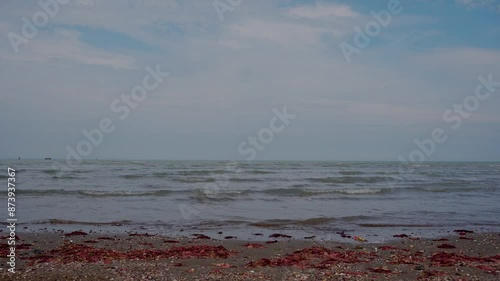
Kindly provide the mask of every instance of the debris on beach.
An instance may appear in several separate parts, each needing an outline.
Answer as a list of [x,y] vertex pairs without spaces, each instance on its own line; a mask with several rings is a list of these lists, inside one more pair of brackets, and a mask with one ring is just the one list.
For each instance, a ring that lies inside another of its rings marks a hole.
[[88,235],[88,233],[81,231],[75,231],[68,233],[64,234],[64,236],[84,236]]
[[269,236],[271,238],[292,238],[292,236],[284,234],[275,233]]
[[249,248],[264,248],[264,245],[256,243],[248,243],[244,245],[244,247]]
[[457,239],[464,240],[473,240],[475,239],[467,237],[461,236]]
[[176,240],[163,240],[164,243],[180,243],[180,241]]
[[372,271],[370,272],[379,273],[392,273],[394,272],[386,267],[378,267],[376,268],[368,268],[368,270]]
[[193,239],[210,239],[212,238],[208,236],[203,234],[193,234],[191,235],[196,237]]
[[129,236],[145,237],[149,237],[154,236],[154,235],[146,233],[129,233]]
[[462,233],[465,234],[470,233],[474,233],[474,231],[462,229],[460,229],[452,231],[460,234]]
[[235,267],[237,266],[233,266],[227,263],[218,263],[216,264],[212,264],[215,266],[222,268],[228,268]]
[[361,242],[367,242],[368,240],[362,237],[358,236],[354,236],[354,238],[352,238],[356,241]]
[[445,238],[440,238],[438,239],[434,239],[431,241],[440,242],[449,241],[449,239]]
[[335,233],[339,234],[342,238],[352,238],[351,235],[345,234],[345,231],[340,231]]

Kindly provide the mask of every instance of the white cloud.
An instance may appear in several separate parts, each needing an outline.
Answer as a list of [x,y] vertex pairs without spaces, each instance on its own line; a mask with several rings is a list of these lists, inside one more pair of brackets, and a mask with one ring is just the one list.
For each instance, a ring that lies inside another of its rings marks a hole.
[[326,5],[317,3],[313,6],[303,6],[291,8],[287,12],[288,15],[298,18],[315,19],[322,19],[336,17],[346,18],[347,17],[354,17],[359,16],[359,14],[346,5],[338,4],[339,5],[332,4]]
[[491,67],[498,69],[500,68],[500,51],[487,49],[475,48],[456,47],[454,48],[448,48],[436,49],[424,54],[416,55],[411,58],[414,64],[433,66],[441,66],[447,68],[455,68],[466,67],[470,69],[472,67],[480,68]]
[[455,0],[455,3],[467,6],[469,8],[471,8],[486,7],[500,9],[500,4],[495,0]]
[[277,22],[258,20],[249,20],[243,23],[234,25],[229,28],[231,36],[244,40],[253,39],[276,43],[291,47],[307,45],[317,45],[320,43],[321,35],[326,34],[337,37],[341,35],[342,32],[333,28],[318,27],[295,23]]
[[118,54],[103,51],[83,43],[79,39],[80,33],[73,30],[60,28],[56,30],[53,34],[39,34],[27,43],[23,45],[20,53],[16,55],[12,50],[5,51],[4,55],[0,55],[2,58],[15,61],[34,62],[65,61],[83,64],[110,67],[114,69],[131,69],[135,68],[135,63],[136,59],[130,55]]

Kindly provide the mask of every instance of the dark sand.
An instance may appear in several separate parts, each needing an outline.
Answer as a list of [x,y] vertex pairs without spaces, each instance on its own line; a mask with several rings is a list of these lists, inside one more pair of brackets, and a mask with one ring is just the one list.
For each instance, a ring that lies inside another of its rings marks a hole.
[[267,243],[263,241],[245,241],[233,239],[220,240],[154,236],[105,235],[76,233],[72,236],[67,233],[20,233],[17,243],[18,260],[15,274],[6,272],[7,243],[0,244],[1,262],[0,280],[482,280],[500,280],[500,233],[482,233],[452,232],[452,236],[440,239],[421,239],[414,237],[395,237],[391,243],[375,244],[358,242],[344,243],[278,237],[268,239],[277,243]]

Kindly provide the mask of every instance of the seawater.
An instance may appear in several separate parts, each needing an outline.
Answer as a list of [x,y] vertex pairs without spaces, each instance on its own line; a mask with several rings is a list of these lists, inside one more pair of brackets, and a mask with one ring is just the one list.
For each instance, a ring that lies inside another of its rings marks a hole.
[[489,231],[500,231],[500,163],[461,163],[435,162],[410,165],[402,169],[399,162],[341,162],[261,161],[245,162],[211,161],[138,161],[106,160],[84,161],[73,169],[62,174],[52,168],[53,161],[33,160],[1,160],[0,181],[4,180],[5,192],[0,192],[0,201],[7,203],[7,166],[16,169],[16,200],[18,221],[25,231],[34,231],[60,229],[91,229],[95,231],[128,232],[146,232],[168,235],[197,233],[203,231],[215,234],[220,231],[243,238],[255,238],[254,233],[288,232],[298,237],[314,235],[323,239],[337,239],[340,231],[368,236],[373,240],[383,240],[400,231],[430,236],[461,228]]

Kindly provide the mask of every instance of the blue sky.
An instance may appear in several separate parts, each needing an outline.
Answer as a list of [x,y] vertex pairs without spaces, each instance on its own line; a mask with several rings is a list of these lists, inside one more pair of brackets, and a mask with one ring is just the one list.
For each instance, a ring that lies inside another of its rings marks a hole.
[[[9,1],[0,2],[0,120],[1,139],[0,158],[38,158],[42,157],[65,158],[67,145],[74,147],[84,137],[81,131],[97,128],[100,120],[109,116],[115,123],[116,128],[87,158],[175,159],[243,159],[236,150],[239,144],[269,124],[274,108],[285,107],[298,116],[258,154],[257,159],[352,160],[398,160],[399,155],[408,156],[416,147],[414,141],[429,138],[434,128],[443,128],[450,138],[425,160],[500,160],[500,88],[454,131],[442,114],[474,93],[479,76],[493,75],[493,80],[500,81],[500,0],[479,0],[401,1],[402,12],[392,16],[390,23],[348,63],[339,46],[343,42],[353,44],[356,26],[362,28],[373,19],[371,12],[385,10],[389,1],[336,1],[244,0],[220,20],[212,1],[136,0],[74,0],[59,6],[59,10],[27,43],[19,45],[19,52],[15,54],[8,33],[22,35],[23,17],[30,18],[42,9],[36,1]],[[146,66],[158,66],[171,75],[121,122],[110,109],[111,102],[141,83]]]

